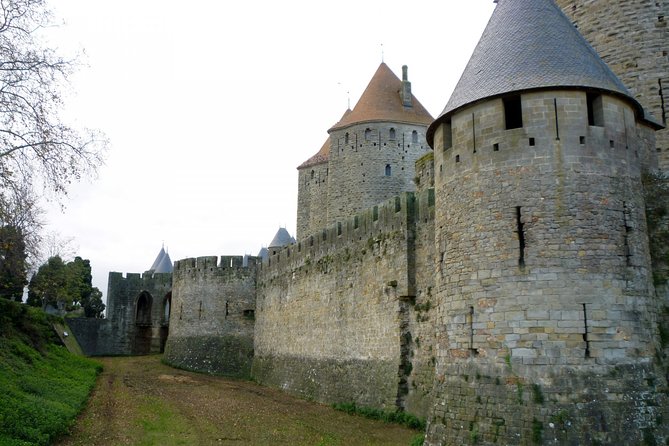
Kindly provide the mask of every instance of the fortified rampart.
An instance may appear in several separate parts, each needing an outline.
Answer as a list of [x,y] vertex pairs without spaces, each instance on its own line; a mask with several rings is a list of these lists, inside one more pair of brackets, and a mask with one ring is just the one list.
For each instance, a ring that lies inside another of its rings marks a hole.
[[185,259],[175,262],[173,274],[173,311],[171,319],[170,334],[166,347],[164,358],[167,363],[181,368],[231,376],[249,377],[253,355],[253,335],[255,312],[256,277],[260,259],[255,257],[221,256],[218,264],[218,256]]
[[[401,407],[418,413],[426,409],[415,396],[430,393],[433,363],[421,351],[430,349],[431,336],[425,334],[424,343],[410,331],[428,320],[431,284],[428,277],[415,273],[429,263],[430,241],[433,230],[433,190],[428,190],[418,194],[406,193],[282,249],[271,252],[259,275],[253,377],[261,383],[278,387],[305,397],[327,402],[355,402],[362,405],[390,408]],[[424,256],[417,260],[417,245]]]
[[143,274],[129,273],[125,277],[120,272],[110,272],[108,286],[106,319],[71,319],[67,322],[86,355],[138,355],[162,352],[167,338],[172,284],[172,275],[168,273],[154,273],[148,272]]
[[440,247],[436,292],[439,305],[436,328],[443,331],[437,354],[435,398],[428,434],[428,444],[469,443],[473,436],[482,443],[639,444],[647,433],[667,430],[658,420],[666,415],[666,397],[654,390],[666,383],[654,364],[658,343],[658,301],[654,298],[641,179],[642,170],[652,165],[654,149],[650,128],[635,123],[634,112],[626,102],[603,93],[595,106],[601,113],[601,121],[589,126],[586,92],[560,90],[519,94],[523,127],[508,129],[509,112],[502,99],[492,99],[457,111],[435,131],[436,209],[436,241]]

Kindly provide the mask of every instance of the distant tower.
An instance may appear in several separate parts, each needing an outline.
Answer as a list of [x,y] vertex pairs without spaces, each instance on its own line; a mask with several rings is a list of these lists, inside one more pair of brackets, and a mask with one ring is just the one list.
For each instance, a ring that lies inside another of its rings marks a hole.
[[664,377],[656,374],[654,360],[659,341],[641,179],[642,170],[654,166],[654,131],[658,127],[551,0],[500,0],[445,110],[429,128],[426,136],[435,153],[435,234],[437,250],[438,349],[436,358],[437,394],[429,422],[427,444],[640,444],[649,438],[663,442],[668,430],[660,420],[667,403],[655,387],[665,385]]
[[403,80],[398,79],[385,63],[381,63],[353,110],[347,110],[342,119],[329,130],[330,137],[325,146],[314,156],[299,167],[299,183],[297,237],[302,238],[326,226],[342,220],[382,202],[402,192],[414,190],[415,161],[429,150],[425,141],[425,131],[432,118],[428,112],[412,94],[406,66],[403,67]]
[[[669,0],[627,0],[613,3],[608,0],[556,0],[558,4],[574,23],[580,32],[590,43],[643,106],[660,122],[666,127],[669,119]],[[657,131],[657,149],[661,167],[665,172],[669,172],[669,129]]]
[[[298,167],[298,191],[297,238],[300,239],[312,233],[317,229],[326,227],[328,195],[328,165],[330,146],[330,139],[329,136],[318,152]],[[346,111],[350,114],[350,109]]]

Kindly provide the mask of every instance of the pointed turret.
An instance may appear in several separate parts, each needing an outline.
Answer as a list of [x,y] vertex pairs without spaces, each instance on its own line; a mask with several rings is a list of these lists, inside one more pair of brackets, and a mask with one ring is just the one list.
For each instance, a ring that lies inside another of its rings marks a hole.
[[279,229],[270,243],[268,248],[276,248],[285,246],[295,242],[295,240],[289,233],[285,228],[279,228]]
[[159,252],[152,265],[149,269],[149,271],[155,271],[158,266],[161,262],[166,253],[163,246]]
[[462,107],[476,102],[517,92],[559,87],[588,89],[611,93],[632,102],[638,116],[657,126],[653,118],[645,115],[641,106],[557,6],[550,0],[500,0],[454,91],[441,114],[428,130],[427,141],[432,147],[434,130],[439,123],[447,120],[451,113]]
[[367,122],[391,122],[428,125],[433,119],[429,113],[411,93],[410,84],[405,76],[404,83],[395,75],[385,63],[381,63],[352,112],[347,114],[336,124],[331,128],[329,132],[355,124]]

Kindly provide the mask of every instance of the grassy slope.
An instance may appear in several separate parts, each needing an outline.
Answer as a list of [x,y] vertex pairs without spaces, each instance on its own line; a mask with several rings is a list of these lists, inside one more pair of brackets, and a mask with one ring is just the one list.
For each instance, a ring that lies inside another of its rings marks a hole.
[[54,344],[57,339],[51,327],[52,319],[37,309],[0,299],[0,446],[13,445],[39,445],[48,444],[67,431],[84,405],[101,369],[97,362],[70,354],[64,347]]

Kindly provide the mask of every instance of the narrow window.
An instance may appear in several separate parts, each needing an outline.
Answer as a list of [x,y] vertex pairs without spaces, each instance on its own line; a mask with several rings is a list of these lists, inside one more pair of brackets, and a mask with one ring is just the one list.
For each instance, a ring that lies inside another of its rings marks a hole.
[[460,156],[459,154],[455,156],[455,162],[458,163],[460,162]]
[[588,123],[591,126],[604,126],[604,116],[602,97],[600,94],[591,93],[587,93],[586,97],[587,101],[587,105]]
[[417,143],[418,141],[418,135],[417,131],[414,130],[412,133],[412,143]]
[[337,222],[337,235],[340,236],[342,235],[342,227],[341,222]]
[[345,135],[345,144],[349,144],[349,134],[348,131]]
[[610,148],[615,148],[615,144],[614,140],[610,140],[609,142],[610,144]]
[[507,130],[510,129],[521,128],[523,127],[522,116],[521,98],[520,95],[515,95],[503,99],[504,110],[505,120],[505,126]]
[[227,301],[225,303],[225,316],[227,317],[229,314],[229,305]]
[[389,132],[389,139],[391,140],[395,140],[396,138],[396,130],[393,128],[391,128]]
[[529,146],[535,146],[535,138],[531,137],[530,139],[529,137]]
[[452,131],[451,122],[442,124],[443,140],[443,148],[446,149],[452,147]]
[[313,179],[315,174],[314,170],[312,170],[311,173],[311,179]]
[[469,309],[469,313],[468,317],[469,327],[470,337],[469,344],[469,348],[472,355],[476,355],[478,354],[478,350],[474,347],[474,330],[473,326],[474,312],[474,307],[470,305]]
[[377,221],[378,219],[378,206],[374,206],[373,209],[373,221]]
[[358,216],[354,216],[354,229],[357,229],[359,227],[359,223]]
[[388,163],[385,167],[385,176],[391,176],[391,167]]
[[590,352],[588,335],[587,314],[586,304],[584,302],[582,305],[583,310],[584,324],[584,328],[583,339],[585,343],[585,357],[588,358],[590,357]]
[[372,132],[370,128],[367,128],[365,131],[364,136],[366,141],[369,141],[371,137],[371,134]]
[[516,215],[517,231],[519,247],[519,252],[518,263],[519,267],[525,267],[524,249],[525,251],[525,242],[524,225],[522,221],[521,208],[519,205],[516,209]]
[[628,207],[624,201],[623,204],[623,208],[624,238],[624,253],[626,261],[626,266],[632,266],[632,254],[629,242],[629,238],[632,228],[629,223],[629,211]]
[[493,146],[493,151],[499,151],[499,145],[498,143],[494,143]]
[[201,319],[202,311],[202,303],[200,300],[199,305],[199,307],[198,318]]
[[580,136],[579,139],[579,143],[582,145],[586,144],[585,143],[585,136]]

